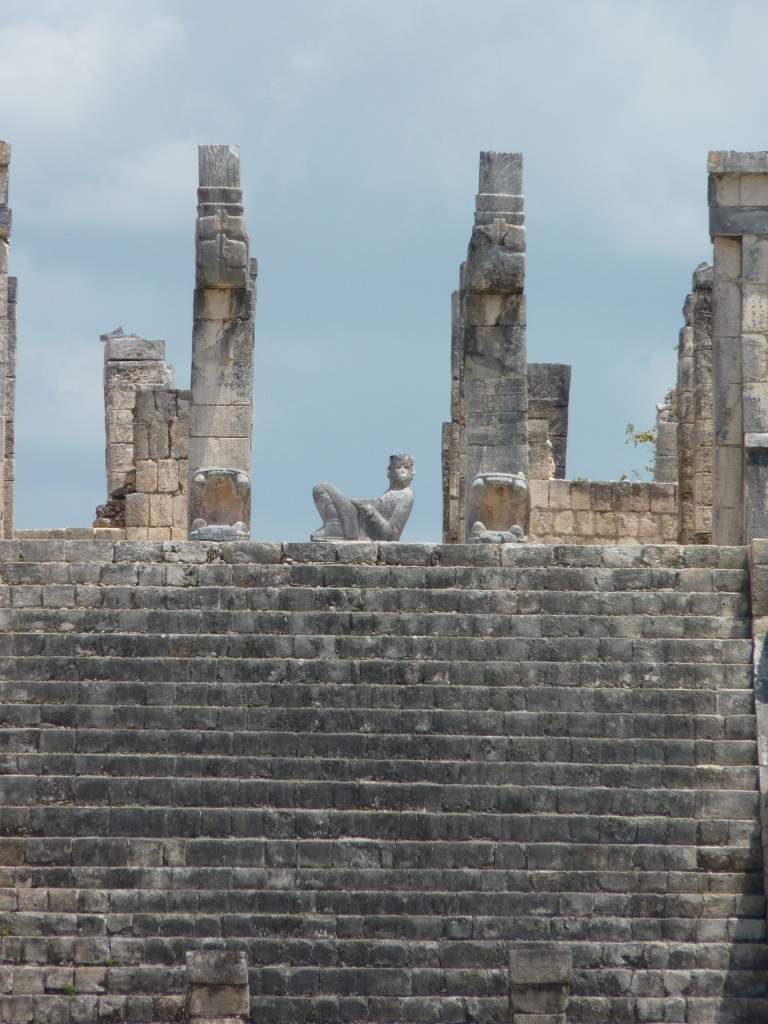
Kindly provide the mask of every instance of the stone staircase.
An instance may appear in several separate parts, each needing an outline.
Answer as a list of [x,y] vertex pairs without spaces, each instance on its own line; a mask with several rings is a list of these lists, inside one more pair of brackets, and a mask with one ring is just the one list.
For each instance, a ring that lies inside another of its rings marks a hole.
[[[185,956],[189,951],[222,949],[246,953],[252,1021],[269,1022],[636,1022],[764,1024],[768,1019],[768,974],[752,687],[748,573],[744,548],[131,543],[22,540],[0,544],[0,668],[6,681],[0,712],[0,1020],[11,1022],[171,1021],[185,1019]],[[511,955],[528,949],[569,951],[573,965],[566,1009],[510,1007]]]

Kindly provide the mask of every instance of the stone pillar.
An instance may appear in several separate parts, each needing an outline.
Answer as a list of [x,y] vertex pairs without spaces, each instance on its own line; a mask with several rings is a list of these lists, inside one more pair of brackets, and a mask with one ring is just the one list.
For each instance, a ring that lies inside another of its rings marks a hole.
[[723,545],[742,544],[756,537],[768,537],[768,152],[742,153],[718,151],[709,154],[710,231],[714,249],[712,346],[714,405],[713,497],[713,543]]
[[8,206],[9,168],[11,148],[8,143],[0,141],[0,467],[0,537],[11,539],[13,534],[14,428],[13,424],[15,380],[16,308],[16,280],[8,277],[9,261],[9,244],[11,229],[11,212]]
[[713,269],[712,264],[702,263],[697,267],[693,277],[693,291],[690,299],[688,316],[693,332],[693,415],[694,419],[692,472],[693,476],[693,538],[681,538],[681,543],[712,544],[712,485],[713,417],[712,340],[712,303]]
[[13,539],[15,520],[15,410],[16,376],[17,322],[16,316],[17,304],[17,278],[8,277],[8,322],[5,390],[5,429],[3,463],[3,507],[2,512],[3,534],[5,539]]
[[[461,269],[458,309],[454,314],[454,340],[459,381],[453,383],[452,430],[445,433],[447,444],[462,447],[461,435],[465,437],[466,455],[462,458],[457,481],[447,471],[447,499],[458,503],[461,492],[466,496],[457,514],[443,516],[450,526],[448,541],[467,540],[466,503],[469,485],[481,473],[528,473],[526,318],[524,289],[525,267],[525,236],[522,188],[522,154],[481,152],[479,193],[476,200],[475,223],[466,260]],[[444,460],[450,461],[456,453],[444,451]]]
[[565,479],[567,446],[569,399],[571,366],[566,364],[528,363],[527,371],[529,454],[529,479]]
[[[231,510],[235,520],[249,521],[252,430],[252,405],[256,261],[249,260],[249,245],[243,217],[239,151],[231,146],[200,146],[199,155],[198,215],[196,229],[196,283],[194,309],[189,448],[189,483],[203,479],[209,470],[234,472],[239,480],[247,476],[247,499],[240,508]],[[233,522],[217,522],[219,506],[213,506],[196,518],[207,526],[232,527]],[[235,505],[245,493],[241,486],[235,495]]]

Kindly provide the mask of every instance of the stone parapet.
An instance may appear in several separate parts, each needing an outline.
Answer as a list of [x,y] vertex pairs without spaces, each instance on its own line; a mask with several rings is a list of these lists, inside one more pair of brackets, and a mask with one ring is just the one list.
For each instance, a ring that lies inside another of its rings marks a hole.
[[671,483],[614,481],[531,480],[531,541],[547,544],[609,544],[676,543],[678,539],[677,485]]

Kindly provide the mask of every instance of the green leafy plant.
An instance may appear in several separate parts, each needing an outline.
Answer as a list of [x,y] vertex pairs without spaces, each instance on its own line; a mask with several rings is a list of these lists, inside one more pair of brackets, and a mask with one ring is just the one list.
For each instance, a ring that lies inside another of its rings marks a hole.
[[67,996],[73,996],[76,994],[76,990],[74,984],[70,984],[65,987],[64,992]]
[[[654,429],[637,430],[632,422],[626,424],[625,433],[625,445],[633,444],[633,448],[642,447],[650,462],[644,466],[645,473],[653,473],[656,455],[657,433]],[[632,479],[639,480],[639,473],[634,470],[630,472]],[[623,480],[630,479],[625,473],[621,478]]]

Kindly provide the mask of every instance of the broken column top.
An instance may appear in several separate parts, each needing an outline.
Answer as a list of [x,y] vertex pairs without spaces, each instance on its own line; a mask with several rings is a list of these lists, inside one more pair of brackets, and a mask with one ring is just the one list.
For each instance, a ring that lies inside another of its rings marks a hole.
[[[8,167],[10,162],[11,152],[11,147],[9,143],[0,140],[0,206],[6,206],[8,201]],[[9,233],[10,225],[8,225],[8,231],[4,233],[4,238]]]
[[522,196],[522,153],[481,152],[480,157],[479,194]]
[[502,220],[509,224],[522,228],[523,220],[522,171],[522,153],[511,153],[480,152],[479,192],[476,197],[475,224],[479,226],[491,224],[494,220]]
[[199,165],[199,184],[201,188],[240,188],[240,153],[238,147],[227,145],[200,145],[198,149]]

